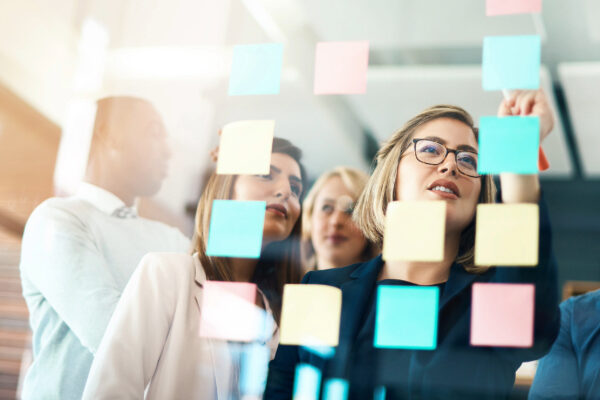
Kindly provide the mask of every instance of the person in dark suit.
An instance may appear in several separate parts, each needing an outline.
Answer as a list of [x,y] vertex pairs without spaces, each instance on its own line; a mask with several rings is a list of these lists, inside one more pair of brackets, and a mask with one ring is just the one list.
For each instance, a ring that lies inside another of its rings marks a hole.
[[[324,284],[339,287],[343,293],[339,342],[332,359],[325,359],[304,347],[280,345],[269,370],[265,399],[291,399],[293,390],[295,367],[300,362],[320,367],[323,382],[333,377],[349,381],[349,399],[371,399],[375,389],[387,399],[498,399],[507,397],[514,383],[515,372],[522,362],[539,358],[548,351],[558,333],[559,321],[557,274],[551,243],[551,232],[547,210],[542,198],[538,175],[500,174],[501,194],[497,195],[492,177],[477,175],[477,130],[470,115],[459,107],[442,105],[429,108],[411,119],[382,146],[377,155],[377,165],[355,209],[354,218],[365,237],[378,245],[382,245],[386,207],[390,201],[420,201],[443,200],[447,203],[444,259],[440,262],[383,261],[380,256],[369,261],[341,268],[307,273],[302,282],[306,284]],[[533,268],[496,268],[476,266],[474,260],[475,211],[478,203],[539,203],[539,264]],[[476,347],[470,345],[471,289],[475,282],[535,283],[534,342],[530,348]],[[437,286],[440,290],[438,317],[437,347],[433,351],[373,348],[377,289],[381,285],[420,286]],[[546,137],[554,127],[552,113],[542,91],[516,92],[511,99],[502,102],[498,115],[534,115],[540,118],[540,139]]]
[[600,399],[600,289],[578,296],[569,298],[561,304],[561,326],[559,335],[548,354],[540,360],[537,370],[529,395],[529,400],[556,399],[583,399],[587,400]]

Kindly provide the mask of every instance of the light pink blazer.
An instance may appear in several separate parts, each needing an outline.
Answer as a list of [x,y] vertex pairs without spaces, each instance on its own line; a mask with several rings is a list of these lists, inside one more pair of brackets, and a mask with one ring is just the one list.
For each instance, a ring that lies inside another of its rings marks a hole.
[[[177,253],[150,253],[143,258],[126,287],[106,331],[92,365],[82,399],[210,399],[229,399],[231,387],[237,387],[232,360],[229,343],[222,341],[203,338],[198,336],[202,303],[202,289],[206,276],[198,257]],[[276,329],[268,344],[273,358],[277,345],[278,334]]]

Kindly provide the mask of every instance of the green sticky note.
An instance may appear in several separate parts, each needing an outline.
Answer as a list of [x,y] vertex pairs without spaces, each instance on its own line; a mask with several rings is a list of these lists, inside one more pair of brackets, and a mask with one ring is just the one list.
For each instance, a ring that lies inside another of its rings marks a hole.
[[261,250],[265,214],[266,210],[266,202],[259,201],[214,200],[211,211],[211,217],[207,248],[207,255],[212,256],[247,258],[259,258]]
[[538,117],[481,117],[479,129],[479,141],[478,174],[498,174],[504,172],[520,174],[538,174],[539,138],[540,127]]
[[381,348],[393,348],[431,350],[435,349],[437,345],[438,308],[439,296],[439,287],[421,287],[380,285],[378,289],[374,341],[374,347]]
[[277,43],[267,43],[264,44],[238,45],[234,47],[228,94],[232,96],[235,95],[259,95],[278,94],[280,90],[280,85],[283,57],[283,44]]
[[541,41],[538,35],[526,35],[524,36],[492,36],[484,38],[482,63],[483,73],[482,85],[484,90],[538,89],[540,85],[540,79],[539,75],[541,54]]

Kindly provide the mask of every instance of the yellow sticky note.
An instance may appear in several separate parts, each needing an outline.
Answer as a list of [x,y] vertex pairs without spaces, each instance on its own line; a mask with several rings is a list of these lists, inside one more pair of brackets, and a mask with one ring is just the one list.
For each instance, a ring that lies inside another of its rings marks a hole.
[[240,121],[228,124],[223,127],[220,140],[217,167],[217,174],[268,174],[270,170],[270,164],[275,121],[271,120],[252,120],[248,121]]
[[280,343],[289,345],[322,346],[337,346],[339,338],[339,330],[342,300],[342,294],[339,288],[325,285],[291,284],[286,284],[284,288],[280,330]]
[[383,259],[387,261],[442,261],[444,256],[444,246],[446,211],[446,201],[396,201],[388,204],[386,216],[383,246]]
[[475,264],[485,266],[536,266],[538,262],[539,230],[539,209],[537,204],[481,204],[477,206],[475,248]]

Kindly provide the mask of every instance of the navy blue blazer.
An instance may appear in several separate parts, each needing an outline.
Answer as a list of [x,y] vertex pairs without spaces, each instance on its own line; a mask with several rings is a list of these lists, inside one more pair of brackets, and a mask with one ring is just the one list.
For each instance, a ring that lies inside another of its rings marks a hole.
[[[493,268],[480,275],[468,273],[458,264],[453,265],[439,301],[437,349],[430,351],[408,350],[393,350],[406,352],[401,365],[394,365],[393,359],[382,373],[388,374],[390,379],[403,387],[403,398],[420,399],[502,399],[507,397],[514,383],[515,372],[522,362],[540,358],[549,350],[558,333],[560,316],[558,305],[557,271],[556,262],[552,252],[550,223],[545,203],[540,201],[540,224],[539,263],[537,267],[515,267]],[[361,323],[373,297],[377,279],[383,265],[383,260],[380,256],[369,261],[342,268],[308,272],[302,282],[308,284],[325,284],[340,288],[342,292],[342,306],[339,343],[333,358],[326,360],[303,348],[296,346],[279,345],[275,359],[270,363],[264,400],[292,399],[295,368],[297,363],[307,363],[319,367],[323,373],[322,382],[332,377],[349,379],[349,369],[353,364],[353,349]],[[535,297],[534,345],[530,348],[470,347],[471,289],[474,282],[518,283],[532,283],[536,284]],[[349,399],[353,398],[353,382],[350,382]]]
[[550,399],[600,399],[600,289],[586,294],[570,298],[561,304],[561,326],[559,335],[548,354],[540,360],[534,381],[529,394],[529,400]]

